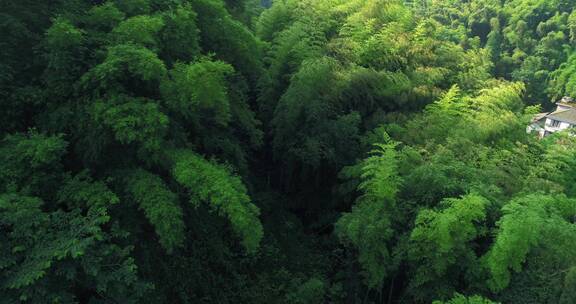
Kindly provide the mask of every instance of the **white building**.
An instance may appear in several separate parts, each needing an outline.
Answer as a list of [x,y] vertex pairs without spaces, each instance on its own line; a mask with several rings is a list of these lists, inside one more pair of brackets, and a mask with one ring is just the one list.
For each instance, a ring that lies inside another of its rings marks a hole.
[[538,132],[539,137],[541,138],[556,132],[570,128],[576,125],[576,103],[571,97],[565,97],[557,103],[556,111],[548,113],[540,113],[535,116],[531,123],[527,128],[527,132]]

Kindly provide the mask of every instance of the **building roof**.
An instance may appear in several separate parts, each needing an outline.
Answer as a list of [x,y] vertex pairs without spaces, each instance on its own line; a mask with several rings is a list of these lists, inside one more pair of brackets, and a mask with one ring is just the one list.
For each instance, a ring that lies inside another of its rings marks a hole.
[[572,124],[576,124],[576,109],[572,108],[569,109],[556,111],[551,113],[547,116],[548,118]]
[[555,104],[566,107],[570,107],[574,108],[576,105],[576,101],[571,97],[566,96],[564,97]]
[[532,123],[535,123],[540,121],[547,117],[548,114],[550,114],[549,112],[545,112],[543,113],[539,113],[534,116],[532,120]]
[[560,102],[562,101],[558,102],[555,104],[560,105],[566,107],[572,107],[572,109],[575,105],[575,103],[573,102]]

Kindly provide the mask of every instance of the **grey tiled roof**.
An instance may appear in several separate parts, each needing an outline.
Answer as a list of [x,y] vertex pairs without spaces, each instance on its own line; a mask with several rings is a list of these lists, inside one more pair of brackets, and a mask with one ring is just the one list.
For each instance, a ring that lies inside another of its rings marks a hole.
[[533,123],[539,122],[541,120],[546,118],[549,113],[550,112],[543,112],[545,113],[540,113],[535,115],[532,120]]
[[548,118],[572,124],[576,124],[576,109],[572,108],[571,109],[556,111],[551,113],[547,116]]

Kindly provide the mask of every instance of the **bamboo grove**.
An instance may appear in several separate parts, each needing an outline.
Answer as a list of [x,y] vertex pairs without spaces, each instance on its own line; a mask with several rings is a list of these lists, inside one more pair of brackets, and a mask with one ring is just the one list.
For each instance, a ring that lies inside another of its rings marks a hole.
[[0,303],[268,303],[301,304],[332,303],[425,303],[444,304],[537,303],[576,303],[576,138],[565,131],[540,140],[525,130],[535,113],[552,109],[559,97],[576,95],[576,9],[572,0],[40,0],[1,0],[0,9]]

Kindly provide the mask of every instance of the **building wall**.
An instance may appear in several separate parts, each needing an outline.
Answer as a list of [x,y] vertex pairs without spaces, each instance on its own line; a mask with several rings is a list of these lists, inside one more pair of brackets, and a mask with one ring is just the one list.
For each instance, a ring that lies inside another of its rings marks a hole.
[[571,124],[564,122],[560,122],[558,126],[557,127],[553,127],[552,124],[553,120],[547,117],[545,125],[545,130],[549,132],[555,132],[563,130],[568,128],[571,127]]

